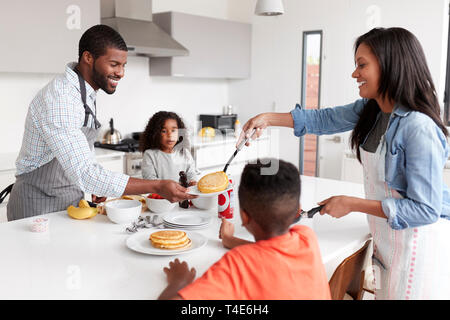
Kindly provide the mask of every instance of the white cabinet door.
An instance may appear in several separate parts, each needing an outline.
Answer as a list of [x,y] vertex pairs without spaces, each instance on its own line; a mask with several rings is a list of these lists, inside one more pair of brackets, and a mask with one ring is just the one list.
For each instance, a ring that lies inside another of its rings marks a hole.
[[90,27],[100,23],[100,9],[99,0],[41,0],[37,1],[23,0],[6,1],[0,1],[0,39],[2,39],[2,57],[0,61],[0,72],[20,72],[59,73],[64,71],[65,66],[69,61],[78,61],[78,44],[82,34]]
[[113,157],[103,158],[97,159],[97,162],[104,168],[111,171],[117,172],[124,173],[124,158],[121,156],[111,156]]
[[363,173],[363,169],[361,164],[353,154],[345,153],[344,154],[342,161],[341,180],[352,182],[360,183],[364,183]]
[[[107,157],[97,158],[97,162],[104,168],[111,171],[117,172],[124,173],[124,157],[120,155],[114,155],[116,156]],[[86,194],[85,192],[85,199],[90,200],[91,200],[91,194]],[[99,195],[97,196],[101,196],[103,195]]]
[[153,21],[177,41],[189,50],[189,56],[171,57],[150,57],[150,75],[159,76],[179,76],[201,78],[229,78],[244,79],[250,77],[251,54],[251,24],[244,23],[176,12],[165,12],[153,14]]

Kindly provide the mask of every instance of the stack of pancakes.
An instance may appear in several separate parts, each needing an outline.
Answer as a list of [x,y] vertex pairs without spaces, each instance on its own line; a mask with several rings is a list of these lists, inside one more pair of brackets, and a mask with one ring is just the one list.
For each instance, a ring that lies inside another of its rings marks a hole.
[[211,193],[225,190],[228,186],[229,182],[228,177],[225,172],[221,171],[211,173],[204,176],[200,179],[197,185],[199,191],[203,193]]
[[184,231],[176,230],[161,230],[163,231],[158,231],[151,234],[149,239],[154,248],[171,250],[174,249],[183,249],[189,247],[191,244],[191,240],[187,236],[187,235]]

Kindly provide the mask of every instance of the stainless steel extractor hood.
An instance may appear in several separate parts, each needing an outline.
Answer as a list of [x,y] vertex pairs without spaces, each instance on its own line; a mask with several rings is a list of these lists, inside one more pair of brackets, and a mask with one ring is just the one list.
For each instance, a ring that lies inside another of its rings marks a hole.
[[152,57],[186,56],[190,52],[152,21],[152,0],[101,0],[101,23],[110,26],[120,33],[127,45],[130,54],[142,55]]

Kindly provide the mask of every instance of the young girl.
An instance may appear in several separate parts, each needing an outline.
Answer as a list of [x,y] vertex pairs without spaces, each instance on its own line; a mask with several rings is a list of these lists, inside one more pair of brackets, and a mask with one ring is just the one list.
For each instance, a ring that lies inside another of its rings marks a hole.
[[352,130],[351,143],[364,170],[365,199],[345,196],[335,196],[318,203],[324,206],[321,211],[337,218],[352,212],[366,212],[374,243],[373,261],[376,290],[375,295],[377,299],[450,299],[450,191],[443,181],[443,170],[449,152],[447,142],[448,132],[440,117],[440,108],[433,83],[421,45],[412,33],[402,28],[377,28],[359,37],[355,44],[355,69],[352,76],[358,84],[361,99],[347,105],[315,110],[295,109],[288,113],[264,113],[250,119],[243,128],[243,132],[249,132],[256,127],[258,137],[266,126],[284,126],[294,128],[295,135],[300,136],[309,133],[318,135],[330,134]]
[[194,161],[187,144],[187,138],[182,139],[186,129],[184,123],[177,114],[172,112],[160,111],[153,115],[150,119],[140,139],[140,151],[144,152],[142,166],[142,175],[144,179],[153,180],[172,180],[179,181],[180,171],[184,171],[187,176],[187,180],[190,186],[196,185],[197,176],[201,173],[196,169]]

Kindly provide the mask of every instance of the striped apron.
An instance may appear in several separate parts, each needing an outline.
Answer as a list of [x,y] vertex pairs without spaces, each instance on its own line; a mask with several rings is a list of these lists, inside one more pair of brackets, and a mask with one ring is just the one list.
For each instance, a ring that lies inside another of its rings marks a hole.
[[[9,221],[25,218],[52,212],[64,210],[71,205],[77,206],[79,201],[84,197],[84,192],[70,179],[55,156],[51,161],[40,167],[30,172],[18,175],[11,191],[9,200],[7,204],[7,217]],[[92,150],[100,125],[95,115],[86,102],[86,91],[85,82],[79,72],[75,69],[79,79],[81,96],[85,111],[85,118],[83,126],[81,130],[85,135],[89,145]],[[88,127],[89,114],[93,120],[94,128]]]
[[[368,223],[374,240],[374,249],[372,261],[375,281],[375,299],[399,300],[418,299],[450,299],[450,221],[442,218],[435,223],[418,227],[395,230],[390,227],[386,219],[368,215]],[[360,148],[364,174],[364,182],[366,199],[382,201],[387,198],[403,198],[396,190],[390,189],[385,181],[385,166],[386,144],[383,136],[375,153],[370,153]]]

